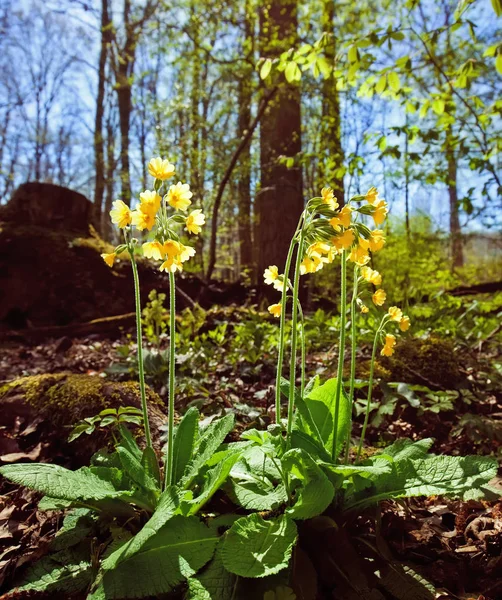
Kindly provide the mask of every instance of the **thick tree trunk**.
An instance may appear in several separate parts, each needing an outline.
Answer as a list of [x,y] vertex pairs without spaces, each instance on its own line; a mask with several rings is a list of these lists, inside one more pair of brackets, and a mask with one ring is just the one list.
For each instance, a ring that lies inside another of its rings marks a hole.
[[463,247],[460,223],[457,182],[457,164],[455,154],[450,140],[447,138],[446,156],[447,160],[448,178],[447,184],[448,188],[450,215],[450,238],[451,248],[452,268],[458,268],[464,265]]
[[94,136],[95,158],[95,186],[94,203],[95,219],[98,224],[101,219],[101,215],[103,207],[103,199],[105,187],[104,141],[103,128],[105,91],[106,81],[106,72],[107,50],[110,36],[108,30],[109,25],[108,4],[108,0],[102,0],[101,29],[101,44],[98,69],[98,89],[96,103],[95,126]]
[[[261,275],[266,267],[276,264],[281,269],[284,265],[290,242],[304,205],[301,167],[296,165],[290,169],[280,163],[279,156],[295,157],[301,150],[301,131],[300,90],[298,86],[283,83],[270,103],[261,121],[260,155],[261,171],[261,188],[255,201],[257,221],[258,271],[258,280],[261,284]],[[260,6],[260,30],[261,56],[274,57],[294,46],[297,40],[297,0],[269,0]]]
[[119,69],[120,75],[118,79],[119,83],[117,89],[121,146],[121,167],[120,171],[121,183],[121,198],[127,205],[131,204],[130,164],[129,157],[130,131],[130,124],[132,105],[132,92],[130,83],[124,68],[120,65]]
[[[322,81],[322,115],[320,153],[318,175],[318,184],[319,190],[315,193],[319,194],[322,187],[327,186],[331,187],[340,205],[344,204],[344,155],[341,138],[341,124],[339,95],[336,85],[336,78],[332,76]],[[335,6],[334,0],[323,0],[323,31],[333,33],[334,28]],[[330,42],[326,47],[325,52],[328,62],[333,66],[336,52],[335,37],[332,37]]]

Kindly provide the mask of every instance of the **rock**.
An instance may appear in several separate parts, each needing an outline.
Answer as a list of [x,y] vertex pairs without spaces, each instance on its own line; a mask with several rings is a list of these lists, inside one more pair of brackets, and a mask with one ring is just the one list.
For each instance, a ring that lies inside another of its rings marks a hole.
[[[10,463],[17,457],[23,460],[51,461],[73,468],[88,464],[90,457],[110,441],[110,430],[97,430],[91,435],[84,434],[74,442],[68,443],[68,437],[74,425],[83,418],[94,416],[105,408],[118,408],[122,406],[140,407],[139,385],[134,382],[119,383],[93,376],[80,374],[61,373],[23,377],[0,386],[0,459]],[[166,421],[161,398],[148,388],[148,403],[153,442],[159,447],[160,428]],[[134,431],[142,431],[137,426]]]
[[0,209],[0,220],[23,225],[32,225],[58,231],[72,232],[87,235],[89,229],[89,225],[93,225],[93,204],[83,195],[70,189],[52,184],[36,182],[28,182],[18,188],[6,206]]

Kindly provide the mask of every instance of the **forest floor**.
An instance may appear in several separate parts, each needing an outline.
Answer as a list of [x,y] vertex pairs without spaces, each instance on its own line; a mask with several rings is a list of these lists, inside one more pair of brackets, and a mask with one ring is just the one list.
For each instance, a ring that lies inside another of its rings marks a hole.
[[[502,502],[456,501],[439,497],[382,503],[376,522],[374,510],[360,516],[351,526],[350,535],[356,541],[367,535],[373,536],[382,551],[389,552],[393,560],[411,567],[434,586],[436,599],[502,600]],[[470,382],[470,390],[448,396],[446,391],[422,393],[420,407],[411,405],[405,394],[421,394],[412,386],[401,389],[403,397],[387,405],[388,409],[374,419],[368,442],[376,447],[399,437],[434,437],[434,452],[452,454],[499,454],[502,443],[502,392],[494,387],[483,366],[494,358],[477,351],[462,355],[460,362],[462,371]],[[222,362],[211,370],[211,375],[189,367],[181,355],[177,408],[181,414],[189,403],[197,403],[206,414],[234,411],[241,428],[267,423],[273,403],[274,361],[266,359],[259,368],[251,364]],[[4,342],[0,356],[0,382],[30,375],[68,372],[104,378],[130,379],[128,368],[119,368],[131,339],[127,331],[121,339],[109,339],[98,334],[78,339],[65,337],[30,346]],[[61,515],[36,510],[39,495],[3,481],[0,486],[0,583],[2,590],[9,590],[13,575],[45,553],[61,522]],[[308,357],[308,371],[313,374],[324,364],[335,364],[335,350],[328,352],[311,352]],[[36,448],[22,456],[13,456],[7,445],[0,449],[0,459],[8,462],[39,459]],[[165,391],[160,375],[160,384],[153,379],[152,385],[163,399]],[[3,441],[12,435],[2,426]],[[86,444],[86,436],[73,443]],[[500,479],[493,484],[502,487]]]

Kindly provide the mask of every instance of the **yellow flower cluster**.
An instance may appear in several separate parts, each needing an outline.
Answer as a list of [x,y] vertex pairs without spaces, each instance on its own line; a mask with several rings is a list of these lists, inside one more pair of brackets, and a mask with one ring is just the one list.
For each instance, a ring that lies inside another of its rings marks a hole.
[[[205,217],[200,209],[193,210],[187,217],[176,214],[168,215],[168,205],[176,211],[186,212],[192,201],[193,194],[190,190],[189,184],[179,182],[171,186],[163,196],[160,193],[167,180],[174,176],[176,167],[167,160],[159,157],[150,160],[148,167],[148,172],[154,179],[154,189],[142,192],[139,197],[140,201],[135,210],[131,210],[122,200],[115,200],[110,214],[112,222],[121,229],[133,227],[140,231],[152,231],[156,225],[154,240],[143,243],[144,257],[162,261],[160,270],[171,272],[182,271],[184,263],[195,255],[195,249],[180,242],[179,237],[173,230],[174,225],[184,223],[186,232],[196,235],[200,233],[205,222]],[[114,252],[101,255],[106,264],[112,268],[118,249]]]

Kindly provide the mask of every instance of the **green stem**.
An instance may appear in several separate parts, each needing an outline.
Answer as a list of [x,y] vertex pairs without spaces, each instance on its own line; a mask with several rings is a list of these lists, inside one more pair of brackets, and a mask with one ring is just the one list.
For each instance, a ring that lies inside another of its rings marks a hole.
[[355,369],[356,367],[356,312],[358,289],[358,279],[359,269],[358,265],[354,265],[353,286],[353,292],[351,302],[351,357],[350,380],[349,402],[350,404],[349,419],[349,426],[347,436],[345,452],[345,463],[348,465],[352,426],[352,418],[354,402]]
[[146,443],[147,447],[152,447],[150,428],[147,405],[143,358],[142,337],[141,310],[141,305],[139,279],[138,271],[134,255],[134,248],[128,243],[127,245],[131,261],[133,275],[135,294],[136,323],[137,333],[137,345],[138,367],[140,392]]
[[169,272],[170,308],[170,329],[169,352],[169,378],[168,401],[168,435],[167,462],[165,474],[165,486],[173,485],[173,455],[174,433],[175,394],[175,337],[176,333],[175,312],[175,273]]
[[279,348],[276,375],[276,390],[275,401],[276,423],[281,424],[281,386],[282,370],[284,358],[285,336],[286,299],[288,287],[289,275],[294,249],[297,242],[296,238],[303,216],[303,212],[294,235],[291,241],[285,265],[284,277],[281,300],[281,307],[279,341]]
[[335,408],[332,451],[332,460],[336,461],[336,453],[338,433],[340,403],[343,381],[342,383],[345,351],[346,308],[346,252],[344,249],[341,254],[341,304],[339,349],[339,353],[337,375],[337,383],[335,401]]
[[304,314],[302,309],[301,304],[298,299],[298,310],[300,319],[301,345],[301,376],[300,395],[303,399],[304,390],[305,388],[306,372],[306,350],[305,329],[305,325]]
[[368,424],[369,420],[370,410],[372,395],[374,375],[374,369],[376,356],[376,352],[381,332],[387,320],[387,315],[384,315],[375,334],[371,358],[368,392],[366,406],[365,417],[357,452],[356,460],[356,464],[359,462]]
[[290,376],[289,397],[287,419],[287,445],[290,446],[293,419],[295,394],[296,374],[296,360],[297,338],[298,297],[299,293],[300,271],[301,262],[303,257],[304,233],[303,227],[300,233],[299,245],[298,243],[293,285],[292,315],[291,336]]

